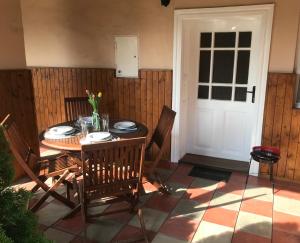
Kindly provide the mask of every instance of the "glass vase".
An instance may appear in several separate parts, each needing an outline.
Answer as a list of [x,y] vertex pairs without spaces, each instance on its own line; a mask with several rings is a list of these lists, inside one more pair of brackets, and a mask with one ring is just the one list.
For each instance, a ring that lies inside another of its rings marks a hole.
[[94,111],[92,114],[92,122],[93,130],[95,131],[99,131],[101,130],[100,119],[99,113]]

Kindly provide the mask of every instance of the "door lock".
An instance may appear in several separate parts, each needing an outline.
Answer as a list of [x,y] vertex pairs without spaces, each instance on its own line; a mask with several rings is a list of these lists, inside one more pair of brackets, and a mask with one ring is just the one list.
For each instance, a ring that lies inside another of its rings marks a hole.
[[255,103],[255,98],[256,86],[252,86],[252,91],[248,91],[247,89],[247,93],[251,93],[252,95],[252,103]]

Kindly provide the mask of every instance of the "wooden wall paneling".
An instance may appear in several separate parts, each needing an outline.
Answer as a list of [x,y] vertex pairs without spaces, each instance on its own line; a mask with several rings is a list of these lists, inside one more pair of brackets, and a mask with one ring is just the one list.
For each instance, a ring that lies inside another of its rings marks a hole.
[[49,111],[50,104],[48,104],[49,93],[47,92],[49,91],[47,85],[47,80],[44,79],[44,73],[42,73],[42,70],[39,70],[41,82],[40,81],[41,87],[41,93],[44,95],[40,98],[42,98],[42,105],[41,109],[44,109],[43,120],[44,121],[43,125],[46,129],[46,127],[50,120],[48,119]]
[[130,109],[130,94],[129,79],[125,78],[127,79],[123,79],[124,90],[123,92],[124,98],[123,96],[124,102],[123,100],[124,104],[124,108],[123,106],[124,112],[124,118],[130,118],[129,107]]
[[58,68],[57,71],[57,77],[59,81],[59,92],[60,106],[61,116],[61,120],[65,121],[66,119],[65,109],[64,100],[64,90],[65,84],[63,76],[62,68]]
[[[275,176],[292,180],[300,180],[300,110],[293,108],[295,84],[296,82],[296,74],[279,74],[271,73],[268,77],[268,83],[266,97],[264,120],[262,144],[279,147],[281,152],[281,157],[274,171]],[[260,165],[260,172],[265,172],[267,171],[266,167]]]
[[[165,87],[165,103],[168,107],[172,107],[172,71],[168,72],[166,72]],[[171,134],[168,139],[168,143],[166,151],[165,158],[170,158],[170,152],[168,151],[171,151]]]
[[[293,170],[294,170],[293,179],[294,180],[300,181],[300,130],[299,132],[298,142],[297,151],[296,160]],[[299,113],[300,113],[300,110],[299,109],[295,109],[296,112]]]
[[[264,145],[271,146],[272,146],[273,128],[276,99],[277,83],[277,75],[271,74],[269,74],[268,79],[265,108],[264,117],[265,117],[264,122],[264,128],[263,137],[262,141]],[[261,172],[263,172],[264,173],[268,171],[268,166],[262,164],[261,167]]]
[[119,99],[118,97],[119,105],[119,117],[120,119],[124,119],[125,118],[124,105],[124,84],[123,79],[119,78],[118,79],[118,95]]
[[35,103],[40,105],[36,106],[36,113],[39,114],[36,119],[37,119],[37,123],[38,125],[43,127],[45,124],[45,113],[47,108],[45,104],[46,99],[42,99],[45,95],[46,89],[43,88],[44,82],[43,83],[39,81],[41,79],[40,70],[37,68],[35,68],[31,70],[33,83],[34,89],[34,91]]
[[[157,125],[161,109],[159,106],[159,96],[158,75],[158,71],[154,71],[153,74],[153,89],[152,93],[153,105],[152,104],[153,110],[152,109],[153,115],[153,122],[152,120],[154,130]],[[153,154],[155,155],[159,152],[158,148],[154,147],[153,150]]]
[[[106,75],[106,91],[105,91],[107,94],[106,103],[107,101],[106,106],[105,113],[108,113],[111,118],[114,111],[114,105],[112,101],[113,99],[113,82],[110,70],[107,70]],[[111,110],[110,108],[111,106]]]
[[118,79],[114,77],[113,80],[113,105],[114,103],[113,110],[113,118],[116,119],[118,117],[119,113],[119,104],[118,87]]
[[[36,123],[37,123],[35,111],[34,98],[34,94],[31,73],[29,70],[0,70],[0,93],[1,97],[0,106],[0,120],[3,120],[7,114],[12,114],[13,118],[16,122],[21,134],[31,147],[38,155],[39,151],[39,145],[37,127]],[[14,163],[15,170],[15,174],[18,179],[23,173],[23,171],[20,166],[16,163]]]
[[294,177],[295,167],[297,156],[297,151],[300,150],[299,142],[298,142],[300,134],[299,135],[300,129],[300,111],[293,109],[292,112],[291,128],[289,144],[287,154],[287,161],[285,169],[285,177],[288,179],[293,180]]
[[142,70],[141,73],[141,121],[143,124],[147,124],[147,72],[144,70]]
[[76,78],[79,88],[79,92],[82,97],[87,95],[86,92],[87,88],[88,89],[85,77],[85,74],[86,76],[85,72],[81,71],[83,70],[79,68],[77,69],[76,70]]
[[293,76],[280,75],[279,78],[284,80],[285,84],[285,91],[284,106],[281,136],[280,142],[281,162],[282,163],[278,163],[277,168],[277,172],[276,176],[281,177],[285,176],[285,174],[287,163],[287,155],[290,138],[292,112],[292,110],[294,99],[294,93],[295,81],[296,81]]
[[[286,83],[284,79],[278,78],[279,74],[276,74],[278,80],[276,94],[276,99],[275,108],[273,129],[272,140],[272,146],[279,147],[280,147],[280,143],[282,127],[283,118],[284,106],[285,99]],[[277,171],[278,163],[274,166],[274,175],[277,175]],[[279,163],[281,163],[282,159],[280,159]]]
[[88,89],[96,93],[100,90],[103,94],[100,106],[100,112],[109,112],[112,119],[129,119],[136,120],[145,124],[149,129],[149,139],[157,123],[163,105],[171,106],[172,71],[168,70],[139,70],[139,78],[115,78],[115,70],[111,69],[66,68],[32,68],[35,89],[35,93],[38,128],[40,132],[52,125],[65,120],[64,101],[64,97],[85,96],[85,90]]
[[300,181],[300,144],[298,139],[297,155],[296,158],[296,162],[294,167],[294,171],[293,180]]
[[[81,90],[79,90],[79,84],[80,80],[76,68],[72,68],[71,71],[71,83],[73,88],[73,92],[72,96],[80,96],[81,92]],[[89,87],[90,91],[92,88],[90,87],[91,85],[92,79],[91,81],[90,69],[86,69],[88,70],[83,70],[85,71],[84,73],[86,76],[86,81],[90,83]]]
[[[134,83],[135,87],[134,89],[135,93],[135,115],[136,119],[138,122],[142,122],[141,109],[141,84],[142,86],[141,81],[142,83],[141,79],[136,79]],[[138,74],[141,75],[141,74],[142,73]]]
[[158,112],[161,112],[162,108],[165,103],[165,93],[164,95],[165,91],[165,72],[161,71],[159,71],[158,78],[158,99],[159,107],[160,111]]
[[135,83],[139,82],[138,81],[138,79],[130,79],[130,91],[129,89],[130,93],[130,97],[129,95],[130,99],[129,106],[130,118],[133,120],[137,120],[136,117],[136,100],[135,87],[136,89]]
[[103,110],[105,108],[106,104],[106,97],[110,95],[106,92],[104,84],[104,80],[106,79],[106,74],[102,71],[104,70],[98,70],[101,71],[97,73],[98,77],[97,78],[98,83],[99,81],[98,87],[99,91],[101,91],[103,95],[101,102],[101,106],[100,110]]
[[[152,74],[153,74],[151,71],[147,70],[146,77],[146,93],[147,101],[146,99],[147,104],[146,111],[147,109],[146,115],[147,119],[146,122],[149,132],[149,136],[148,137],[147,142],[149,142],[152,134],[153,134],[153,99],[152,95],[153,91]],[[153,150],[151,150],[150,153],[153,153]]]

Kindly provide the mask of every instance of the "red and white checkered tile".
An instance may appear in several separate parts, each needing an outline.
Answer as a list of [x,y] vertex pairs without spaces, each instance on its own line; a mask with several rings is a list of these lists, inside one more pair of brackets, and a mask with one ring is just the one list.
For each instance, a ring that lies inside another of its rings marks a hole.
[[[268,180],[250,176],[246,185],[246,175],[242,173],[232,173],[230,180],[226,183],[207,180],[188,176],[192,166],[188,165],[178,165],[166,162],[159,165],[161,170],[168,182],[171,191],[171,195],[162,195],[149,185],[145,184],[147,194],[141,198],[141,204],[143,204],[144,218],[149,238],[153,242],[172,242],[176,243],[187,242],[209,242],[260,243],[270,242],[277,243],[286,242],[291,243],[300,242],[300,187],[289,183],[281,183],[276,181],[274,191]],[[141,236],[140,227],[136,216],[128,214],[119,214],[108,217],[99,218],[99,222],[94,224],[86,224],[82,222],[80,214],[68,220],[60,219],[69,209],[60,204],[55,200],[50,200],[36,213],[39,218],[40,228],[48,238],[58,242],[83,242],[86,237],[88,242],[102,242],[119,241]],[[100,211],[112,209],[123,205],[99,208]]]

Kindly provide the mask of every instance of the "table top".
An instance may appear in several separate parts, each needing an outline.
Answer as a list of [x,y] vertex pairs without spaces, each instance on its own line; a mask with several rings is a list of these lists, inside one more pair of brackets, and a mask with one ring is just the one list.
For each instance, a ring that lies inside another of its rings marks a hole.
[[[80,135],[76,135],[69,138],[57,139],[45,139],[44,136],[40,136],[42,137],[41,143],[46,146],[52,148],[61,150],[74,151],[81,151],[81,145],[79,140],[83,138],[83,134],[78,134]],[[120,138],[121,139],[125,139],[141,137],[146,137],[148,133],[148,128],[144,125],[140,123],[136,122],[135,122],[137,126],[137,131],[126,133],[120,133],[110,132],[114,135]],[[68,125],[72,125],[75,123],[73,122],[63,122],[50,127]],[[113,124],[118,121],[112,121],[111,123]]]

